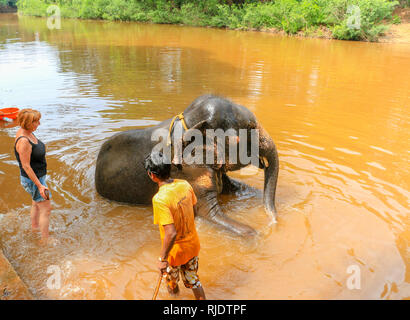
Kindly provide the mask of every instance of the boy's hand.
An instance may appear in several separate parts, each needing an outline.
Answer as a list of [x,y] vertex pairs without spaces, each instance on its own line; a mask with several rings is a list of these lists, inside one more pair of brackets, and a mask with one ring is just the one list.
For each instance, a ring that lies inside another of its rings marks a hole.
[[166,261],[159,261],[157,267],[158,265],[158,268],[161,274],[162,274],[166,273],[168,265],[168,262]]

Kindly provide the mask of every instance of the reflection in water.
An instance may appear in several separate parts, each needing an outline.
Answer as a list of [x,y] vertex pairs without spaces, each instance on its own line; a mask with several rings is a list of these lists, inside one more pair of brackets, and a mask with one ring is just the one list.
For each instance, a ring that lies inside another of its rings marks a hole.
[[[242,241],[198,218],[197,223],[202,246],[199,274],[210,299],[362,298],[393,299],[410,297],[409,254],[409,183],[410,142],[409,84],[406,73],[410,48],[406,45],[363,43],[279,37],[270,34],[170,26],[90,21],[62,20],[62,30],[48,30],[44,19],[5,14],[0,16],[0,107],[34,107],[44,114],[37,135],[46,143],[54,209],[51,218],[51,231],[59,243],[45,250],[37,246],[37,235],[30,234],[29,198],[20,187],[17,164],[11,152],[17,127],[3,123],[0,130],[0,229],[4,251],[36,297],[64,299],[150,299],[156,280],[155,263],[159,248],[159,234],[152,222],[151,207],[131,206],[108,201],[95,194],[94,173],[96,157],[103,141],[116,132],[155,124],[182,111],[199,95],[210,92],[223,95],[250,108],[275,140],[281,160],[277,200],[279,219],[277,226],[268,227],[268,218],[264,212],[260,194],[247,193],[221,197],[223,210],[238,220],[245,221],[261,233],[253,242]],[[61,268],[63,276],[61,290],[47,288],[47,269],[51,264]],[[349,275],[346,270],[351,265],[360,266],[362,290],[349,290],[346,285]],[[263,172],[253,176],[231,175],[259,189],[263,189]],[[191,299],[191,292],[182,288],[181,299]],[[158,298],[169,298],[163,287]]]

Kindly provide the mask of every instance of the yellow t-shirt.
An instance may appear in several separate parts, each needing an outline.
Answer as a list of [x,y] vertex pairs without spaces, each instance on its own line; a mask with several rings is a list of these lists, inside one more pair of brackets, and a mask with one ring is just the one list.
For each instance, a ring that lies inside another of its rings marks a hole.
[[159,225],[161,240],[163,243],[164,233],[163,225],[174,224],[177,234],[174,245],[170,251],[168,257],[168,261],[171,266],[178,266],[186,263],[195,256],[199,255],[200,244],[195,225],[193,205],[198,201],[191,186],[187,181],[179,179],[175,179],[172,183],[162,185],[156,195],[152,199],[153,205],[154,223]]

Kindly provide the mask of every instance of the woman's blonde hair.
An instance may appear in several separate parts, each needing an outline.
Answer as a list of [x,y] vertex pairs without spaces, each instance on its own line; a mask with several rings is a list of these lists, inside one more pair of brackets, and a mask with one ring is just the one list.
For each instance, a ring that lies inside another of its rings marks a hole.
[[23,109],[19,111],[17,118],[18,123],[23,129],[27,130],[31,130],[32,128],[32,123],[36,121],[40,120],[41,116],[40,112],[36,110],[27,108],[28,109]]

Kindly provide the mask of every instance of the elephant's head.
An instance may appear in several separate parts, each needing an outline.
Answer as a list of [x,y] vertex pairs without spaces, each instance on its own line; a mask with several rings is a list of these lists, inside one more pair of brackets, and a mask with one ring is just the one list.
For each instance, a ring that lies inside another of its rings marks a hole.
[[[231,161],[231,151],[235,151],[238,156],[241,152],[241,142],[246,141],[245,149],[249,157],[254,156],[255,144],[257,153],[256,165],[264,169],[264,193],[263,200],[266,212],[276,221],[275,197],[279,166],[279,161],[277,151],[274,143],[272,139],[266,131],[259,123],[254,115],[245,107],[235,104],[228,100],[219,97],[211,96],[203,96],[194,101],[184,112],[184,115],[188,130],[184,132],[183,137],[182,149],[185,152],[193,140],[202,139],[202,158],[204,164],[211,167],[215,170],[219,170],[225,172],[238,170],[248,165],[248,163],[241,163],[238,158],[236,162]],[[222,143],[216,143],[210,146],[206,137],[210,129],[216,130],[218,129],[225,133]],[[210,147],[214,151],[212,164],[206,163],[207,155]],[[257,140],[253,139],[251,132],[257,132]],[[245,132],[245,140],[240,131]],[[236,145],[231,150],[232,144]],[[224,150],[221,156],[220,150]],[[256,164],[253,160],[251,164]]]

